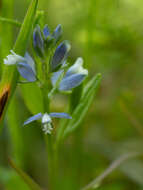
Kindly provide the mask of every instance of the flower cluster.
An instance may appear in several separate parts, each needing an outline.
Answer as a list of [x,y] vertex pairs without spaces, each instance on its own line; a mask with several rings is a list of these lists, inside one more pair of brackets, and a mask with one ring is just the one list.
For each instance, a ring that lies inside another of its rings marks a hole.
[[[84,80],[88,74],[88,70],[83,68],[83,59],[80,57],[76,60],[74,64],[69,67],[67,60],[71,47],[70,43],[66,40],[58,44],[60,37],[61,39],[62,31],[61,25],[57,26],[53,33],[51,33],[47,25],[41,30],[40,26],[37,25],[33,33],[33,46],[34,50],[41,61],[45,60],[44,64],[47,64],[48,71],[42,74],[45,75],[46,74],[51,80],[52,88],[57,90],[61,92],[64,91],[70,91],[74,88],[80,85]],[[29,82],[33,82],[37,81],[38,77],[38,71],[36,68],[37,64],[41,64],[39,63],[35,64],[35,63],[31,56],[27,52],[24,57],[17,54],[11,50],[11,54],[7,56],[4,60],[4,65],[15,65],[17,69],[21,76]],[[27,120],[24,125],[28,124],[33,121],[40,119],[43,127],[43,130],[46,134],[51,132],[53,128],[52,125],[52,117],[65,118],[69,119],[71,118],[68,114],[64,113],[46,113],[44,114],[40,113],[35,115]],[[50,59],[48,59],[49,64],[46,57],[50,55]],[[43,84],[43,81],[40,82]],[[51,92],[46,92],[49,93]]]
[[38,24],[35,28],[33,34],[33,45],[36,52],[38,56],[42,58],[46,56],[46,54],[50,47],[51,47],[55,46],[57,42],[58,42],[62,34],[62,28],[60,24],[56,27],[56,28],[52,34],[51,34],[49,29],[47,25],[46,24],[42,31],[41,30],[40,26]]

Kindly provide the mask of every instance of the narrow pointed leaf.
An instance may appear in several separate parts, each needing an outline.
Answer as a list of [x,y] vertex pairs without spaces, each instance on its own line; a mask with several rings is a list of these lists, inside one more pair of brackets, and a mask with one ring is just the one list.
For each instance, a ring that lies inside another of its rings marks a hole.
[[91,82],[89,86],[88,84],[88,91],[89,91],[88,93],[83,95],[79,104],[74,111],[72,115],[72,117],[73,119],[69,121],[69,122],[64,132],[64,137],[65,137],[75,130],[81,123],[83,119],[87,113],[90,106],[95,96],[95,94],[100,84],[101,79],[101,75],[99,74],[97,75],[96,75],[92,81],[92,84]]

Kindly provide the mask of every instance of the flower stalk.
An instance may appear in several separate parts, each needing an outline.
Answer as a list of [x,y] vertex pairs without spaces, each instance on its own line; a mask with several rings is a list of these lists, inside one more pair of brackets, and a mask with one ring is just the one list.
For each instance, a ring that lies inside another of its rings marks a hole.
[[[48,169],[49,185],[50,189],[54,189],[57,186],[59,169],[59,145],[61,145],[64,139],[80,125],[94,97],[96,90],[99,85],[101,76],[99,75],[95,76],[87,85],[86,90],[84,90],[83,81],[88,77],[88,70],[83,67],[83,60],[80,56],[71,66],[68,62],[68,57],[71,46],[67,39],[60,43],[59,41],[61,37],[62,31],[61,25],[58,25],[55,30],[51,33],[47,24],[41,29],[40,25],[37,18],[35,18],[37,5],[37,0],[33,0],[23,24],[21,28],[19,36],[13,49],[4,61],[4,70],[0,87],[0,119],[2,120],[4,114],[10,98],[12,95],[18,83],[19,75],[25,80],[20,84],[35,82],[31,86],[34,90],[35,94],[32,97],[32,103],[36,96],[36,94],[40,96],[30,110],[34,115],[30,117],[24,122],[24,126],[36,121],[40,119],[40,126],[44,135],[45,142],[48,155]],[[50,103],[55,93],[63,93],[68,95],[71,94],[70,105],[69,111],[72,117],[67,113],[61,112],[50,112]],[[35,60],[26,52],[31,32],[32,32],[31,25],[34,25],[33,36],[33,51],[36,58]],[[53,122],[53,118],[62,118],[67,119],[59,127],[54,130]],[[26,98],[30,98],[29,97],[29,88]],[[41,106],[37,107],[38,100]],[[28,99],[28,102],[31,103]]]

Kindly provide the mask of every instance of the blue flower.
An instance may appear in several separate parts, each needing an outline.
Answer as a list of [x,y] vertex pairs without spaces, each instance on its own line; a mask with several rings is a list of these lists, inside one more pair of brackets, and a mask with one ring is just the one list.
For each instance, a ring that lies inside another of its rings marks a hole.
[[62,29],[61,24],[59,24],[54,31],[52,35],[53,36],[55,40],[54,41],[55,44],[58,42],[62,35]]
[[24,122],[24,126],[34,121],[41,119],[41,123],[43,128],[42,129],[45,133],[46,134],[51,134],[51,133],[53,129],[52,122],[52,118],[61,118],[72,119],[72,117],[66,113],[48,113],[50,114],[46,113],[42,114],[43,113],[39,113],[29,118]]
[[[68,91],[80,85],[88,74],[88,70],[83,68],[83,60],[82,58],[78,58],[74,64],[68,69],[65,75],[61,81],[59,85],[59,90],[62,91]],[[62,70],[59,71],[54,73],[53,74],[52,79],[51,77],[52,85],[54,86],[59,78],[62,72],[64,72],[63,68]]]
[[62,34],[62,28],[60,24],[56,27],[56,28],[52,34],[51,34],[47,24],[44,27],[42,32],[39,25],[38,24],[35,28],[33,34],[33,46],[36,52],[39,57],[43,58],[49,49],[49,47],[56,45],[56,44],[59,40]]
[[7,65],[16,65],[17,69],[21,76],[30,82],[33,82],[37,80],[36,77],[35,63],[34,62],[30,55],[27,53],[26,52],[25,57],[23,57],[19,55],[18,55],[11,50],[11,54],[7,56],[8,57],[4,59],[4,64]]
[[33,35],[33,46],[36,52],[39,57],[43,57],[44,55],[44,42],[40,27],[38,24],[34,30]]
[[48,40],[51,38],[52,40],[53,38],[53,43],[54,45],[58,42],[62,35],[62,28],[60,23],[56,28],[52,34],[50,33],[50,29],[49,31],[48,25],[45,25],[43,30],[44,38]]
[[45,25],[43,30],[44,38],[47,39],[50,35],[50,31],[48,27],[48,25]]

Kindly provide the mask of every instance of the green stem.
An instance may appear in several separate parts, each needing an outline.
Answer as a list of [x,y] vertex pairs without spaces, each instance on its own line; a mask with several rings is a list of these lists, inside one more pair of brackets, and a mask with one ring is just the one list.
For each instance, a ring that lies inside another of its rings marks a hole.
[[[44,136],[46,147],[48,159],[48,169],[49,183],[50,189],[54,189],[55,179],[54,181],[55,177],[55,169],[54,154],[53,139],[52,135],[50,134],[48,134]],[[47,93],[47,88],[46,90],[44,89],[42,90],[43,94],[44,108],[44,112],[48,112],[49,114],[49,108],[50,104]]]
[[2,17],[0,17],[0,22],[4,22],[5,23],[14,25],[18,27],[21,27],[22,24],[18,21],[13,19]]
[[48,176],[49,188],[52,189],[53,189],[54,181],[54,164],[53,159],[54,161],[53,156],[53,145],[52,136],[48,134],[44,136],[46,147],[48,159]]
[[[44,136],[46,147],[48,159],[48,171],[49,183],[49,187],[50,189],[54,189],[55,187],[55,161],[54,157],[55,157],[54,149],[53,136],[50,134],[46,134],[48,135],[44,135]],[[50,100],[48,96],[48,92],[50,91],[49,86],[50,86],[48,70],[48,61],[46,58],[45,61],[42,61],[41,68],[43,75],[41,90],[43,96],[44,112],[45,113],[49,113],[50,111]]]

